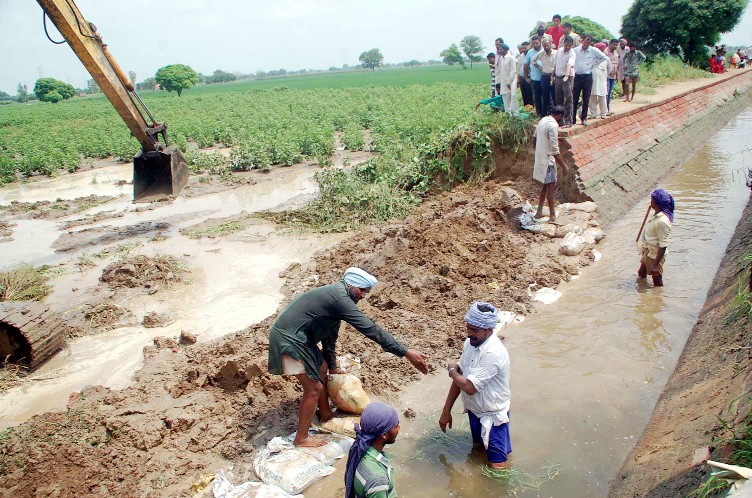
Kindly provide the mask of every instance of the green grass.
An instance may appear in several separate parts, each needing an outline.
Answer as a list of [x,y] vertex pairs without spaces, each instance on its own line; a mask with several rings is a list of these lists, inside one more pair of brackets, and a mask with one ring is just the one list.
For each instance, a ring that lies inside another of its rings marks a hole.
[[28,265],[23,265],[4,272],[0,273],[0,302],[5,301],[41,301],[50,293],[50,287],[46,284],[50,277],[47,267],[36,268]]
[[206,237],[214,237],[227,235],[239,231],[244,230],[249,225],[241,220],[230,220],[213,225],[194,229],[181,230],[181,233],[192,239],[198,239]]

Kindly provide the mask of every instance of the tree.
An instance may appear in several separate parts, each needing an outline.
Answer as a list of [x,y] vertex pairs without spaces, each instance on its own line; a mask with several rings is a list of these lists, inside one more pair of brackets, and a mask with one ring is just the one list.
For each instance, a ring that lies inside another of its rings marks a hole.
[[220,70],[215,70],[211,76],[206,76],[206,81],[208,84],[217,83],[221,83],[234,81],[238,78],[235,74],[227,72]]
[[75,90],[73,86],[62,81],[52,78],[39,78],[36,82],[33,90],[39,101],[56,103],[70,98],[75,95]]
[[375,68],[379,67],[382,65],[384,57],[378,48],[374,48],[370,50],[361,53],[359,59],[363,68],[369,68],[375,71]]
[[479,55],[484,49],[482,42],[480,38],[476,36],[467,36],[462,39],[460,43],[460,47],[463,53],[467,56],[470,61],[471,70],[473,62],[477,62],[483,59]]
[[0,91],[0,101],[12,101],[16,98],[7,93],[3,91]]
[[169,92],[175,90],[179,96],[181,96],[183,90],[190,88],[198,82],[198,75],[193,69],[186,65],[180,64],[176,64],[163,67],[158,70],[155,76],[155,80],[159,84],[161,88]]
[[668,53],[682,56],[685,62],[694,64],[703,63],[708,56],[706,46],[714,46],[719,40],[721,34],[731,31],[738,23],[747,5],[747,0],[636,0],[622,19],[622,35],[628,39],[636,41],[640,49],[651,55]]
[[[613,34],[606,28],[600,24],[587,18],[578,16],[563,16],[562,23],[569,22],[572,26],[573,31],[581,35],[590,35],[593,39],[593,43],[597,43],[604,39],[610,40],[614,38]],[[537,32],[534,28],[530,33],[530,35],[537,34]],[[550,21],[547,26],[553,26]]]
[[452,43],[449,48],[445,49],[440,53],[440,57],[442,57],[444,64],[450,65],[461,64],[464,68],[465,62],[461,52],[456,44]]
[[28,89],[27,90],[27,85],[23,85],[20,83],[18,83],[17,90],[17,94],[16,98],[17,102],[23,103],[28,102],[29,98]]
[[136,84],[137,76],[136,72],[134,71],[129,71],[128,74],[130,80],[134,85]]
[[87,84],[86,93],[93,94],[99,93],[101,91],[96,82],[94,79],[89,79],[88,81],[87,79]]
[[148,90],[150,91],[155,89],[157,85],[156,79],[153,77],[149,77],[136,85],[138,91],[143,91]]

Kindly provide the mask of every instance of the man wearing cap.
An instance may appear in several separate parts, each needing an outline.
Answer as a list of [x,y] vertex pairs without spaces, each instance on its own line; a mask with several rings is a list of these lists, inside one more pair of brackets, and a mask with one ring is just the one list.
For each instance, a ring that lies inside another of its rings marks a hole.
[[[547,26],[545,22],[539,19],[536,24],[536,32],[533,36],[537,36],[540,41],[547,39],[553,42],[553,37],[549,34],[548,35],[546,30]],[[528,39],[528,45],[532,45],[532,36]]]
[[377,283],[376,278],[360,268],[352,267],[347,269],[341,281],[305,292],[286,306],[274,323],[269,334],[269,373],[277,375],[294,375],[300,383],[303,389],[297,432],[294,441],[295,446],[322,446],[326,441],[309,438],[308,433],[317,405],[319,409],[319,416],[322,422],[333,418],[325,385],[327,370],[329,374],[346,373],[336,366],[336,343],[342,319],[361,333],[381,346],[383,350],[407,359],[421,372],[427,373],[426,355],[406,347],[364,315],[356,305]]
[[345,474],[345,498],[391,498],[396,497],[394,472],[388,456],[384,451],[384,446],[395,443],[400,427],[397,411],[392,407],[380,402],[371,402],[365,409],[361,415],[359,423],[355,424],[356,438],[349,451]]
[[442,431],[452,427],[452,418],[451,411],[457,398],[462,395],[465,410],[468,414],[471,432],[474,443],[482,443],[486,450],[488,464],[493,468],[507,467],[508,454],[512,451],[509,429],[509,417],[511,393],[509,386],[510,364],[508,352],[494,331],[498,318],[497,310],[491,304],[483,302],[474,302],[464,318],[466,324],[467,336],[459,363],[451,362],[448,366],[448,373],[452,381],[444,407],[439,420],[439,425]]

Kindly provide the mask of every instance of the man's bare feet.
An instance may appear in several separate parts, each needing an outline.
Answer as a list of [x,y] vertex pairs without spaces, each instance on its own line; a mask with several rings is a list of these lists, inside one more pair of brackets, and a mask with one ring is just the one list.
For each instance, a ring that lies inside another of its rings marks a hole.
[[544,217],[543,213],[540,211],[539,211],[534,215],[534,219],[539,219]]
[[323,446],[327,444],[327,440],[319,436],[307,436],[306,438],[300,441],[293,441],[294,446],[299,447],[305,447],[314,448]]
[[560,225],[559,224],[557,221],[555,216],[549,218],[548,223],[556,225]]
[[317,414],[318,414],[319,421],[320,423],[324,423],[332,419],[334,415],[332,411],[328,409],[324,411],[318,410]]

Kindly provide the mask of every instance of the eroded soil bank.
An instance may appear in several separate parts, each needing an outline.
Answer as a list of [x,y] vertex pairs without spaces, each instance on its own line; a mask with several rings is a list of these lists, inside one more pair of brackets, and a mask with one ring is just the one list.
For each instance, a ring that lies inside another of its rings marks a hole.
[[[117,392],[103,387],[87,388],[72,396],[66,411],[45,413],[3,434],[0,487],[17,496],[104,494],[122,496],[190,496],[190,483],[220,467],[234,466],[236,479],[249,478],[254,446],[293,429],[300,392],[294,382],[266,374],[267,334],[273,316],[245,330],[210,343],[180,347],[172,340],[159,340],[145,351],[146,359],[132,386]],[[313,286],[338,280],[344,267],[362,265],[378,275],[382,283],[361,308],[411,347],[429,352],[434,369],[453,356],[463,341],[461,322],[466,307],[475,299],[486,299],[507,310],[526,313],[530,302],[529,285],[554,286],[591,262],[590,249],[575,257],[558,256],[559,239],[516,231],[507,224],[509,210],[520,202],[510,194],[509,184],[524,195],[532,194],[527,181],[512,183],[487,182],[480,187],[463,187],[428,200],[410,218],[365,230],[317,256],[311,265],[292,265],[286,272],[288,298]],[[347,326],[340,336],[338,353],[360,356],[365,388],[377,395],[391,395],[420,376],[405,361],[384,353]]]
[[640,441],[630,454],[610,488],[609,497],[668,497],[687,496],[696,489],[709,473],[708,467],[700,462],[708,456],[704,448],[710,447],[712,460],[727,461],[728,456],[723,444],[713,444],[716,440],[730,437],[719,425],[717,416],[734,425],[742,421],[750,412],[749,395],[752,390],[752,324],[747,316],[731,320],[732,302],[741,282],[744,286],[749,280],[749,262],[743,263],[741,259],[752,251],[752,203],[748,203],[722,261],[697,322],[678,362],[676,369],[667,383]]

